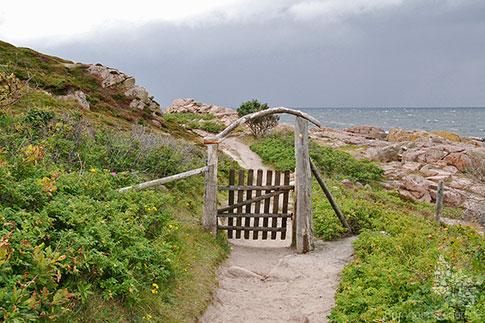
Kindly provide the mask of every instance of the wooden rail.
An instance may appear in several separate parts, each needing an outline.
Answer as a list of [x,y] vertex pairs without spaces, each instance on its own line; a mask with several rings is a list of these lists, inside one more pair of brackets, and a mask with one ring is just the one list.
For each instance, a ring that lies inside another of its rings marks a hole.
[[155,186],[161,185],[166,183],[200,174],[207,171],[209,167],[205,166],[204,167],[192,170],[163,178],[145,182],[137,185],[122,188],[118,190],[119,194],[129,190],[140,190]]

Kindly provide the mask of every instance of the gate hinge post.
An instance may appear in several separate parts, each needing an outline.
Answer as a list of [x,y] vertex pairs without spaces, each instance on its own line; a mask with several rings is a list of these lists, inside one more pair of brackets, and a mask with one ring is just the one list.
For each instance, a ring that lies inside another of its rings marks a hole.
[[202,221],[203,227],[208,231],[212,233],[213,237],[217,235],[217,193],[218,185],[217,181],[218,163],[218,143],[207,144],[207,165],[208,169],[205,175],[204,211]]

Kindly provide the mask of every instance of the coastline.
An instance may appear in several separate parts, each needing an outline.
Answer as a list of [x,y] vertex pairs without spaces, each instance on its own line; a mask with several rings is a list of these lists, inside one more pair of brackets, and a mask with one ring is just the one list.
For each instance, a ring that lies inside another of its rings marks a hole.
[[[464,208],[464,217],[485,226],[485,144],[482,138],[477,139],[461,136],[453,132],[439,131],[408,130],[392,128],[387,131],[375,126],[360,125],[343,129],[335,129],[330,127],[310,128],[310,138],[319,145],[326,146],[345,151],[357,158],[367,158],[373,160],[385,171],[383,180],[381,184],[385,189],[397,191],[401,196],[422,202],[435,202],[438,181],[445,181],[445,187],[443,201],[445,205]],[[211,114],[222,123],[227,126],[238,119],[237,113],[232,109],[197,102],[193,99],[175,100],[171,107],[165,108],[164,114],[177,113],[193,113],[203,115]],[[294,126],[283,120],[274,131],[292,130]],[[245,129],[233,136],[246,136]]]

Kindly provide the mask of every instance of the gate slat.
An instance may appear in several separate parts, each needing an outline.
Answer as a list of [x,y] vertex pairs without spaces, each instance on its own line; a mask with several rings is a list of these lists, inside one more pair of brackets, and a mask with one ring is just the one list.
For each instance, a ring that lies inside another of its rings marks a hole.
[[[281,228],[263,227],[260,227],[256,228],[251,228],[252,231],[256,232],[260,231],[265,232],[279,232],[284,230],[285,229]],[[244,230],[247,229],[243,226],[234,226],[230,227],[226,226],[221,226],[220,225],[219,230],[227,230],[231,229],[236,230]]]
[[[247,186],[252,186],[253,182],[253,176],[254,172],[253,169],[249,169],[248,172]],[[249,228],[250,226],[250,220],[252,220],[248,217],[246,217],[244,223],[244,227]],[[252,190],[247,190],[246,196],[246,200],[251,200],[252,198]],[[245,208],[246,208],[246,212],[247,214],[251,214],[251,204],[247,204]],[[245,230],[244,233],[244,237],[245,239],[249,239],[250,230]]]
[[[230,169],[229,176],[229,185],[234,185],[235,183],[235,169]],[[229,207],[230,205],[234,205],[234,191],[229,191],[228,203]],[[229,239],[233,238],[233,230],[228,230],[228,237]],[[228,221],[228,226],[231,227],[233,226],[233,218],[229,218]]]
[[[267,170],[266,179],[266,185],[272,185],[272,172],[271,170]],[[270,207],[270,198],[268,198],[264,200],[264,213],[269,213]],[[268,218],[264,218],[263,221],[263,227],[268,227]],[[265,240],[267,239],[267,231],[263,231],[262,235],[262,239]],[[268,190],[264,192],[267,194],[271,192],[272,191]]]
[[[282,213],[287,213],[288,211],[289,196],[289,192],[287,192],[283,194],[283,204]],[[281,239],[284,240],[286,239],[287,225],[287,218],[285,217],[283,218],[282,219],[282,226],[285,230],[281,232]],[[290,179],[290,173],[289,169],[284,171],[284,176],[283,185],[289,185]]]
[[[279,206],[279,195],[277,195],[273,197],[273,214],[278,214]],[[278,170],[275,171],[274,185],[277,186],[280,184],[281,172]],[[271,224],[272,228],[276,228],[277,226],[278,219],[276,218],[272,218],[271,220]],[[274,240],[276,239],[276,231],[272,231],[271,235],[271,239]]]
[[[293,186],[289,185],[290,176],[290,171],[275,171],[267,170],[265,184],[263,187],[263,170],[258,169],[256,173],[253,169],[248,170],[247,181],[243,168],[236,175],[236,170],[232,169],[229,172],[229,186],[219,186],[218,189],[222,191],[228,190],[228,206],[218,209],[217,218],[227,218],[223,224],[218,225],[218,229],[223,230],[227,230],[229,239],[250,239],[252,234],[252,239],[258,239],[260,231],[262,240],[273,239],[277,239],[278,235],[277,232],[281,232],[280,239],[286,239],[287,225],[287,218],[291,217],[293,213],[288,213],[289,190],[293,190]],[[281,199],[278,195],[282,195],[282,208],[279,203]],[[267,232],[271,232],[270,236]]]
[[278,217],[282,218],[287,217],[292,217],[293,213],[280,213],[276,214],[268,213],[270,214],[260,213],[256,214],[256,213],[247,214],[243,213],[239,214],[240,213],[220,213],[217,215],[218,217],[235,218],[239,217],[246,218],[246,217],[253,218],[257,217],[262,218],[267,217],[271,218]]
[[[262,168],[257,170],[257,174],[256,185],[258,186],[262,186],[263,178],[263,172]],[[259,215],[260,211],[261,202],[257,201],[255,204],[255,208],[254,213]],[[253,226],[256,230],[259,226],[259,217],[255,217],[254,220]],[[253,231],[253,239],[258,239],[259,231]],[[258,190],[257,192],[256,190],[256,197],[257,197],[261,196],[262,192],[263,191]]]
[[[238,185],[244,185],[244,170],[240,168],[239,172]],[[237,201],[238,203],[243,202],[244,196],[244,191],[242,190],[238,190],[237,193]],[[236,226],[238,227],[242,227],[242,218],[237,218],[236,222]],[[237,228],[236,233],[236,239],[240,239],[241,237],[241,230]],[[237,213],[242,213],[243,211],[243,207],[241,206],[237,208]]]

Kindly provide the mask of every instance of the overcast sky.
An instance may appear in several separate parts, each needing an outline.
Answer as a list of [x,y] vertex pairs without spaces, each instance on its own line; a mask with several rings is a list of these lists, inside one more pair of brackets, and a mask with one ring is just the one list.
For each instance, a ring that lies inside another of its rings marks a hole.
[[256,98],[273,106],[303,107],[376,106],[485,106],[485,0],[225,0],[115,1],[107,0],[59,1],[2,1],[0,8],[0,40],[78,62],[97,63],[116,68],[136,78],[138,84],[146,87],[162,106],[170,105],[173,99],[191,97],[203,102],[237,108],[241,102]]

